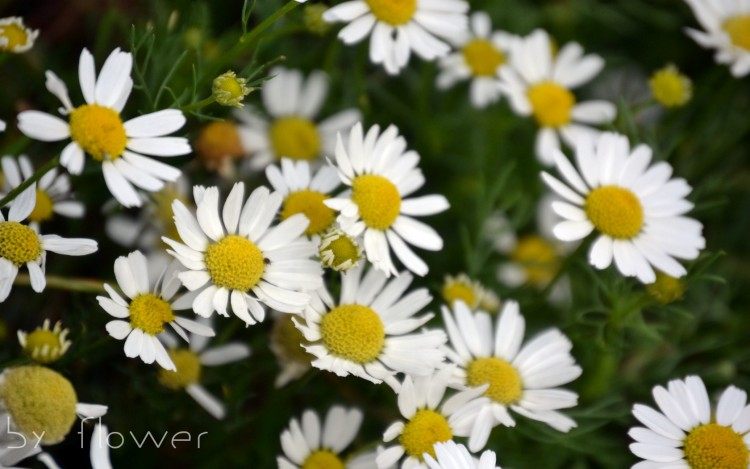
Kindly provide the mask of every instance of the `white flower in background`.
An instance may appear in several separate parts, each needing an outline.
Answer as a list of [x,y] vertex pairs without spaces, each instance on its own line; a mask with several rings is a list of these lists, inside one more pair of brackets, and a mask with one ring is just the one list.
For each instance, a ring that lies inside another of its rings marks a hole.
[[73,108],[66,85],[51,71],[46,72],[46,88],[64,104],[59,113],[69,116],[69,122],[47,113],[33,110],[21,112],[18,116],[18,128],[26,135],[34,139],[48,141],[73,140],[62,150],[59,163],[72,174],[80,174],[83,169],[85,152],[102,164],[102,170],[107,187],[116,199],[126,207],[141,206],[142,199],[133,186],[152,192],[160,190],[164,185],[164,181],[175,181],[182,172],[178,169],[140,154],[162,157],[185,155],[192,151],[185,137],[164,137],[181,128],[186,120],[181,111],[174,109],[163,110],[134,118],[123,123],[120,113],[123,109],[132,90],[133,82],[130,76],[132,65],[132,54],[117,49],[113,50],[96,78],[93,55],[84,48],[79,59],[79,81],[86,104]]
[[5,131],[7,127],[7,126],[5,122],[6,121],[0,120],[0,132]]
[[489,312],[497,312],[500,306],[500,300],[495,293],[486,289],[480,282],[471,279],[466,273],[461,273],[456,276],[446,275],[441,291],[441,295],[444,302],[450,305],[457,301],[462,301],[473,310],[478,309]]
[[451,440],[441,443],[434,444],[434,450],[436,454],[436,459],[428,453],[424,453],[424,459],[430,469],[501,469],[495,465],[496,463],[496,455],[493,451],[487,450],[482,453],[480,460],[474,459],[464,445],[458,444]]
[[7,17],[0,19],[0,52],[22,53],[27,51],[33,46],[35,41],[39,34],[39,30],[33,30],[28,28],[24,25],[23,18],[19,17]]
[[443,195],[429,195],[405,199],[425,184],[425,179],[418,165],[420,157],[414,150],[406,151],[406,140],[398,134],[398,129],[391,124],[382,134],[376,124],[363,136],[362,123],[356,123],[349,136],[348,147],[344,147],[343,138],[339,136],[336,148],[336,168],[342,181],[351,188],[335,198],[326,200],[326,205],[340,212],[337,220],[342,230],[353,237],[364,236],[364,248],[367,259],[378,269],[389,275],[398,273],[390,257],[390,248],[408,270],[423,277],[429,270],[425,262],[412,252],[406,243],[432,251],[440,251],[444,242],[435,229],[411,217],[431,215],[445,211],[450,205]]
[[732,74],[737,78],[742,77],[750,73],[750,3],[746,0],[685,0],[691,8],[696,18],[705,31],[686,28],[687,34],[703,47],[710,49],[716,49],[715,60],[719,63],[729,65]]
[[500,69],[508,64],[508,56],[513,41],[517,40],[516,36],[500,31],[492,31],[491,19],[487,13],[482,11],[473,12],[470,18],[471,29],[460,35],[456,40],[452,41],[454,46],[457,50],[439,61],[440,72],[436,80],[437,88],[444,89],[450,88],[460,81],[470,80],[470,97],[472,105],[477,108],[483,108],[500,100],[501,96],[501,91],[498,85]]
[[395,76],[407,65],[412,51],[424,60],[431,61],[449,54],[450,46],[438,38],[448,39],[456,36],[465,31],[468,25],[467,13],[470,4],[463,0],[355,0],[344,2],[329,9],[323,15],[323,19],[328,22],[344,22],[349,23],[339,32],[338,37],[346,44],[356,44],[370,34],[369,56],[372,63],[383,65],[387,73]]
[[691,193],[691,187],[681,178],[670,179],[672,168],[667,162],[659,162],[649,167],[653,151],[646,145],[638,145],[631,151],[627,137],[613,133],[604,133],[594,141],[584,138],[577,143],[575,154],[577,170],[559,149],[552,152],[555,163],[566,184],[543,171],[542,177],[549,187],[566,201],[552,203],[553,210],[566,220],[555,226],[554,233],[557,238],[566,241],[580,240],[594,231],[600,233],[589,252],[589,262],[598,269],[605,269],[614,261],[622,275],[637,277],[642,283],[653,283],[656,279],[654,268],[676,278],[686,275],[686,270],[675,258],[693,260],[705,246],[701,223],[683,215],[694,207],[685,197]]
[[270,119],[266,119],[250,109],[235,111],[234,115],[241,121],[238,130],[242,144],[246,151],[252,154],[249,164],[251,168],[260,169],[285,157],[297,160],[305,160],[314,163],[321,162],[323,156],[333,154],[337,133],[341,132],[346,134],[353,125],[362,118],[360,111],[354,108],[346,109],[320,121],[316,121],[327,96],[329,83],[327,75],[321,71],[313,71],[305,81],[301,71],[276,67],[270,71],[274,77],[263,85],[261,92],[264,108]]
[[90,448],[90,458],[92,469],[112,469],[109,453],[110,446],[107,439],[109,434],[107,425],[96,424],[92,433]]
[[515,41],[510,54],[510,67],[504,67],[501,71],[501,87],[508,97],[511,106],[516,113],[523,116],[533,116],[540,128],[537,134],[535,146],[536,155],[543,164],[552,165],[551,150],[560,148],[559,136],[571,147],[580,136],[589,136],[599,133],[587,124],[601,124],[613,120],[616,114],[616,106],[608,101],[598,100],[578,102],[571,90],[589,82],[605,66],[602,58],[593,54],[584,56],[582,47],[576,43],[567,43],[557,54],[553,54],[551,39],[544,30],[536,30],[528,36]]

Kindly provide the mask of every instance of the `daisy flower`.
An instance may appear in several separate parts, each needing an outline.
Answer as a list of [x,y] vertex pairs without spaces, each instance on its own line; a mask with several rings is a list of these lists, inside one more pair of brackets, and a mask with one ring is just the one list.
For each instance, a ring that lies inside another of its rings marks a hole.
[[164,325],[169,324],[184,340],[189,340],[183,328],[195,334],[213,336],[214,331],[193,320],[175,316],[174,311],[190,308],[194,295],[190,294],[173,299],[181,284],[178,278],[179,264],[175,261],[161,273],[158,279],[150,281],[146,257],[139,251],[135,251],[126,256],[118,257],[114,265],[115,275],[120,288],[129,300],[124,299],[107,283],[103,285],[110,297],[98,296],[97,300],[102,308],[116,319],[107,323],[106,330],[116,340],[125,340],[124,349],[126,356],[131,358],[140,357],[147,365],[156,362],[165,369],[174,370],[175,366],[157,336],[165,331]]
[[737,78],[742,77],[750,73],[750,2],[743,0],[685,0],[691,8],[696,18],[705,31],[686,28],[687,34],[703,47],[716,50],[715,60],[719,63],[729,65],[732,74]]
[[103,175],[108,188],[115,198],[126,207],[141,206],[142,200],[132,185],[151,192],[160,190],[166,181],[174,181],[182,174],[178,169],[144,156],[139,153],[161,157],[184,155],[192,151],[185,137],[164,137],[181,128],[186,121],[181,111],[174,109],[163,110],[134,118],[123,123],[120,114],[132,90],[133,82],[130,76],[132,65],[132,55],[117,48],[113,51],[106,60],[97,79],[95,72],[94,59],[88,49],[83,49],[79,62],[79,79],[85,104],[74,108],[68,94],[67,86],[51,71],[46,72],[46,88],[64,104],[59,113],[69,116],[69,122],[47,113],[33,110],[21,112],[18,116],[18,128],[27,136],[37,140],[48,141],[72,140],[61,152],[60,163],[72,174],[81,174],[84,163],[84,153],[88,153],[93,159],[101,163]]
[[244,204],[244,183],[236,183],[227,198],[220,216],[219,207],[219,192],[217,187],[204,188],[199,186],[194,187],[197,219],[180,200],[175,200],[172,205],[177,231],[185,244],[165,237],[161,238],[173,249],[168,251],[188,269],[178,276],[189,291],[200,290],[192,305],[194,312],[207,318],[215,311],[224,316],[228,316],[227,307],[230,303],[233,313],[248,325],[263,321],[266,315],[262,304],[284,313],[300,313],[310,300],[310,295],[304,292],[322,287],[322,270],[318,262],[309,258],[316,253],[316,246],[303,236],[309,222],[303,214],[292,215],[274,227],[270,226],[276,215],[282,202],[282,195],[277,192],[272,193],[265,187],[256,188]]
[[434,444],[434,450],[436,454],[436,459],[432,457],[429,453],[424,453],[424,459],[430,469],[501,469],[495,465],[496,461],[496,454],[492,451],[488,450],[483,452],[479,461],[472,457],[464,445],[458,444],[451,440],[441,443]]
[[49,319],[45,319],[42,326],[29,333],[18,329],[17,334],[18,340],[26,355],[39,363],[46,364],[51,363],[60,359],[65,354],[73,343],[66,339],[70,329],[63,328],[59,321],[55,323],[54,328],[50,329],[50,323]]
[[471,80],[470,87],[470,97],[472,105],[477,108],[483,108],[498,101],[501,97],[501,91],[498,85],[500,69],[507,65],[511,45],[517,36],[500,31],[492,31],[491,19],[486,12],[478,11],[473,13],[470,18],[470,29],[458,37],[453,44],[457,51],[443,58],[439,62],[440,72],[436,80],[437,88],[444,89],[450,88],[460,81]]
[[21,224],[32,212],[36,203],[36,184],[33,184],[14,200],[10,208],[7,221],[0,211],[0,302],[4,301],[8,296],[19,270],[22,265],[26,265],[29,271],[31,287],[37,293],[43,291],[46,285],[45,273],[47,252],[51,251],[59,254],[79,256],[94,253],[97,249],[97,244],[94,240],[79,238],[63,238],[57,235],[40,235],[34,227]]
[[469,4],[463,0],[355,0],[344,2],[331,8],[324,13],[323,19],[328,22],[345,22],[350,23],[339,32],[338,37],[347,45],[358,43],[371,33],[369,52],[370,60],[375,64],[382,64],[388,74],[395,75],[408,64],[412,51],[424,60],[431,61],[449,54],[450,46],[438,38],[448,39],[462,33],[467,29]]
[[600,124],[611,121],[616,115],[615,104],[601,100],[578,102],[571,90],[588,82],[603,68],[604,63],[600,56],[592,54],[584,56],[582,47],[576,43],[568,43],[553,55],[551,39],[544,30],[536,30],[531,34],[514,42],[510,56],[510,67],[504,67],[500,73],[502,89],[508,97],[511,106],[516,113],[523,116],[533,116],[540,128],[536,136],[535,151],[540,161],[547,166],[552,164],[551,150],[560,147],[559,135],[571,147],[580,135],[591,135],[599,132],[584,124]]
[[448,360],[459,366],[455,369],[453,385],[475,387],[488,384],[482,405],[475,408],[472,417],[472,427],[468,449],[475,451],[481,449],[486,443],[492,428],[498,424],[514,426],[516,421],[508,414],[511,410],[528,418],[546,423],[556,430],[566,432],[577,425],[574,421],[556,410],[576,406],[578,394],[556,387],[570,382],[580,376],[581,370],[570,353],[573,344],[558,329],[551,329],[538,335],[522,346],[525,327],[524,317],[520,314],[518,303],[509,300],[505,302],[502,313],[498,316],[493,335],[492,319],[487,313],[481,312],[472,313],[463,302],[454,303],[453,313],[446,307],[442,308],[443,318],[452,349],[448,349]]
[[388,282],[382,272],[370,268],[362,279],[364,268],[356,267],[341,276],[341,296],[337,306],[325,289],[321,289],[305,310],[305,323],[295,320],[297,326],[312,344],[305,346],[306,350],[318,358],[311,363],[316,368],[331,371],[340,376],[354,375],[375,383],[387,380],[392,383],[394,373],[401,372],[414,375],[428,375],[443,361],[444,355],[440,347],[445,343],[446,337],[442,330],[433,330],[409,334],[433,318],[433,313],[413,317],[432,300],[426,289],[421,288],[402,296],[412,281],[412,276],[405,272]]
[[[35,206],[28,217],[29,221],[38,223],[49,220],[56,214],[72,218],[81,218],[84,214],[84,206],[81,202],[72,200],[69,177],[54,168],[40,178],[37,184]],[[3,192],[7,192],[19,186],[23,181],[33,177],[34,170],[29,159],[22,154],[17,160],[9,156],[3,157],[1,161],[4,179]]]
[[406,268],[417,275],[424,276],[429,270],[425,262],[412,252],[406,243],[432,251],[440,251],[444,241],[434,229],[411,217],[430,215],[442,212],[450,206],[443,195],[430,195],[405,199],[423,185],[426,180],[418,167],[419,155],[413,150],[406,151],[406,140],[398,134],[398,129],[391,124],[382,134],[376,124],[364,136],[361,123],[356,123],[349,136],[348,147],[344,146],[343,140],[339,134],[336,149],[336,167],[343,182],[351,188],[335,198],[326,200],[326,205],[340,212],[337,220],[342,230],[353,237],[364,236],[364,248],[367,259],[378,269],[389,275],[397,273],[389,252],[391,248]]
[[553,210],[565,220],[555,226],[554,233],[559,240],[570,241],[582,239],[595,230],[600,234],[590,249],[589,260],[595,268],[604,269],[614,261],[619,271],[626,276],[634,276],[644,283],[655,282],[654,267],[673,277],[682,277],[687,271],[675,258],[694,260],[705,246],[701,222],[682,216],[694,206],[684,198],[691,192],[691,187],[682,178],[670,179],[673,170],[667,162],[660,162],[648,168],[653,151],[646,145],[639,145],[631,151],[627,137],[613,133],[604,133],[595,141],[583,138],[576,146],[575,154],[577,170],[559,150],[552,151],[553,160],[567,185],[543,171],[542,177],[547,185],[566,201],[552,203]]
[[684,380],[669,381],[667,388],[660,386],[653,387],[653,396],[660,410],[639,403],[633,406],[633,415],[646,427],[633,427],[627,434],[637,442],[630,444],[630,450],[645,461],[632,465],[632,469],[675,468],[706,468],[745,469],[749,467],[750,457],[750,448],[747,435],[750,430],[750,408],[747,404],[747,393],[731,385],[723,392],[715,409],[712,409],[704,383],[698,376],[689,376]]
[[473,310],[479,309],[490,312],[496,312],[500,306],[500,301],[495,293],[487,289],[479,282],[471,279],[466,273],[461,273],[456,276],[446,275],[441,292],[441,295],[444,302],[450,305],[457,301],[462,301]]
[[349,409],[339,406],[334,406],[329,409],[322,425],[319,416],[313,411],[308,409],[303,413],[301,422],[295,418],[291,419],[289,426],[281,435],[281,445],[285,456],[277,456],[278,469],[325,468],[358,469],[371,469],[375,468],[373,452],[353,457],[345,457],[340,454],[349,446],[356,436],[362,422],[363,416],[362,412],[355,408]]
[[23,18],[19,17],[9,17],[0,19],[0,51],[16,53],[22,53],[28,51],[34,44],[34,42],[38,36],[40,30],[33,30],[28,28],[24,25]]
[[346,109],[318,122],[316,118],[320,112],[327,96],[329,83],[327,75],[321,71],[313,71],[305,80],[301,71],[276,67],[270,72],[275,77],[263,85],[261,92],[264,107],[270,119],[263,118],[257,112],[237,110],[234,115],[242,122],[238,129],[241,141],[246,151],[253,154],[249,163],[251,168],[260,169],[285,157],[313,162],[320,161],[322,156],[332,154],[334,150],[336,136],[338,132],[346,133],[361,117],[360,111],[354,108]]

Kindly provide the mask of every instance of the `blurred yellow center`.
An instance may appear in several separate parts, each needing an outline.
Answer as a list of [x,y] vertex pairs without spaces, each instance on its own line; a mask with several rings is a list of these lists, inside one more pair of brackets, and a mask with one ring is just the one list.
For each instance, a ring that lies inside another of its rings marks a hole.
[[442,295],[444,299],[450,306],[456,301],[462,301],[470,308],[475,308],[478,301],[476,293],[471,285],[455,280],[445,284],[442,290]]
[[384,344],[385,338],[384,325],[378,314],[367,306],[355,304],[340,305],[324,315],[321,321],[320,328],[323,342],[331,354],[361,364],[369,363],[379,356]]
[[738,15],[724,22],[723,27],[724,31],[728,34],[733,44],[736,46],[744,49],[750,51],[750,15]]
[[744,442],[742,436],[736,433],[731,427],[727,427],[713,423],[698,426],[690,431],[683,441],[685,458],[691,469],[744,469],[748,467],[749,454],[747,446]]
[[[41,329],[36,329],[27,336],[24,350],[28,355],[32,357],[37,361],[43,363],[50,363],[60,357],[62,353],[62,345],[60,342],[59,335],[49,330]],[[46,348],[46,353],[39,353]]]
[[676,107],[684,104],[689,101],[692,95],[692,85],[690,80],[685,76],[679,73],[679,69],[672,65],[656,71],[649,81],[650,88],[655,100],[666,107]]
[[32,211],[28,217],[29,221],[40,222],[50,219],[53,213],[53,203],[46,191],[37,188],[36,193],[36,204]]
[[224,121],[214,121],[203,126],[194,144],[194,150],[198,157],[205,163],[208,168],[213,170],[220,169],[224,163],[230,159],[241,157],[244,153],[241,140],[236,126],[230,122]]
[[498,67],[504,63],[506,59],[503,53],[495,48],[491,42],[485,39],[477,38],[465,45],[462,51],[465,61],[475,76],[494,76]]
[[545,127],[559,127],[568,124],[571,120],[571,113],[572,109],[575,104],[575,97],[569,90],[551,81],[545,81],[532,86],[527,90],[527,95],[532,107],[532,111],[535,118],[539,125]]
[[150,293],[146,293],[138,296],[132,300],[129,307],[131,327],[139,329],[148,334],[154,336],[164,331],[164,324],[174,321],[175,317],[169,303],[158,297]]
[[305,460],[301,469],[345,469],[345,465],[337,455],[330,451],[326,450],[318,450],[311,453]]
[[41,245],[38,235],[29,227],[18,222],[10,221],[0,222],[0,257],[4,258],[19,266],[37,259],[42,253]]
[[373,14],[379,21],[395,26],[403,25],[409,22],[415,14],[417,7],[417,0],[365,0]]
[[335,212],[322,202],[330,197],[320,192],[311,190],[301,190],[289,194],[284,201],[280,219],[284,220],[295,214],[300,213],[304,214],[310,222],[304,234],[309,236],[322,233],[332,224],[335,218]]
[[0,25],[0,38],[6,39],[7,43],[0,47],[1,50],[6,50],[11,51],[20,46],[25,46],[29,39],[28,35],[25,29],[16,24]]
[[397,188],[393,183],[383,176],[367,174],[355,177],[352,184],[352,199],[358,207],[359,215],[368,227],[380,230],[385,230],[391,226],[400,213],[401,198]]
[[584,206],[586,215],[597,230],[615,239],[629,239],[635,237],[641,230],[643,223],[643,209],[637,196],[630,190],[616,186],[603,186],[593,190],[587,197]]
[[170,389],[176,390],[184,388],[199,381],[202,368],[199,357],[193,352],[188,349],[181,348],[168,350],[169,355],[176,367],[176,371],[173,371],[160,368],[158,377],[159,383]]
[[523,392],[523,385],[520,377],[517,371],[511,364],[504,360],[496,357],[474,359],[467,367],[467,384],[474,387],[480,386],[489,383],[489,388],[485,391],[485,395],[497,402],[507,405],[513,404],[517,402],[521,399]]
[[510,256],[512,260],[516,262],[522,266],[526,274],[528,282],[535,286],[540,287],[546,285],[556,274],[559,268],[560,261],[553,246],[541,237],[537,235],[527,235],[519,239],[519,240]]
[[320,138],[314,123],[303,117],[291,116],[277,119],[271,126],[270,131],[270,138],[272,147],[277,158],[287,157],[292,159],[303,160],[311,160],[316,158],[320,152]]
[[209,274],[215,285],[231,290],[248,291],[258,283],[264,271],[265,264],[262,251],[251,241],[243,237],[235,235],[229,235],[219,241],[208,246],[206,250],[204,260]]
[[410,456],[422,461],[424,453],[429,453],[434,459],[435,455],[433,447],[435,443],[448,441],[453,437],[452,430],[445,417],[439,413],[429,409],[420,409],[416,413],[405,426],[400,437],[400,442],[406,453]]
[[295,325],[292,319],[293,314],[284,314],[275,321],[271,333],[271,344],[273,350],[285,359],[300,363],[309,365],[314,356],[310,354],[304,349],[302,345],[310,345],[310,342],[306,340],[303,334]]
[[70,130],[71,138],[86,152],[99,161],[118,159],[125,149],[127,139],[125,129],[118,113],[111,108],[93,104],[80,106],[70,113]]
[[646,290],[647,294],[662,304],[669,304],[682,298],[687,288],[685,283],[681,279],[670,276],[660,271],[656,271],[656,277],[655,282],[647,285]]
[[[175,224],[172,207],[173,200],[178,200],[183,203],[187,208],[193,205],[177,190],[177,186],[173,184],[168,184],[160,191],[152,194],[154,205],[154,213],[163,230],[162,234],[166,237],[173,240],[181,240],[181,238]],[[165,242],[163,246],[168,246]]]

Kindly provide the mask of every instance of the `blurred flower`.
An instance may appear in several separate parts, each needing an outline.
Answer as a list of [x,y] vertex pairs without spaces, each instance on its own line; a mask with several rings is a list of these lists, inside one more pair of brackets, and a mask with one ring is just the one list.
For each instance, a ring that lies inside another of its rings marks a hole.
[[729,65],[732,74],[736,77],[742,77],[750,73],[750,5],[747,1],[715,0],[685,0],[691,8],[698,21],[706,31],[701,31],[686,27],[686,33],[704,48],[716,49],[715,60],[719,63]]
[[229,175],[233,172],[231,162],[244,156],[245,152],[240,137],[237,124],[227,121],[213,121],[204,125],[200,130],[197,138],[194,143],[195,152],[207,169],[218,172],[223,175]]
[[35,41],[39,34],[39,30],[33,30],[26,27],[21,17],[9,17],[0,19],[0,51],[16,53],[22,53],[27,51],[33,46]]
[[463,301],[470,309],[475,310],[479,309],[490,312],[496,312],[500,306],[500,300],[494,293],[484,288],[478,281],[474,281],[464,273],[460,273],[456,277],[448,275],[445,277],[441,293],[443,299],[447,304],[452,306],[455,301]]
[[337,228],[332,228],[321,237],[319,247],[319,253],[323,267],[344,272],[354,267],[357,267],[363,258],[363,250],[359,242],[339,229]]
[[5,122],[6,121],[0,120],[0,132],[5,131],[7,126]]
[[670,64],[655,72],[649,80],[649,84],[653,96],[655,100],[665,107],[679,107],[684,105],[692,98],[692,82],[688,77],[680,73],[675,65]]
[[296,314],[277,313],[275,317],[270,335],[269,346],[281,368],[280,372],[275,381],[276,388],[284,386],[291,381],[299,378],[311,368],[311,362],[315,357],[306,351],[304,346],[311,345],[304,337],[302,333],[295,325],[293,319],[302,322],[304,318]]
[[489,450],[483,452],[479,461],[474,459],[464,445],[456,444],[453,440],[442,443],[435,443],[434,450],[436,454],[436,460],[428,453],[424,453],[424,458],[430,469],[501,469],[495,465],[496,463],[496,456],[494,452]]
[[242,102],[245,96],[251,93],[255,88],[246,86],[247,79],[237,77],[234,71],[230,70],[215,78],[212,85],[212,95],[216,102],[222,105],[240,108],[244,107]]
[[49,319],[45,319],[42,327],[36,329],[30,333],[21,330],[17,331],[18,340],[26,355],[39,363],[46,364],[59,360],[66,352],[73,343],[66,338],[70,329],[63,329],[60,321],[56,322],[53,329],[50,329],[50,323]]
[[555,149],[552,153],[555,162],[567,185],[545,172],[541,175],[547,185],[567,201],[553,202],[552,207],[565,220],[554,227],[554,235],[564,241],[580,240],[595,230],[600,234],[590,249],[589,260],[595,268],[604,269],[614,261],[619,271],[626,276],[634,276],[644,283],[655,282],[654,267],[674,277],[682,277],[687,271],[674,258],[694,259],[705,246],[701,222],[682,216],[692,208],[693,204],[685,199],[692,189],[683,178],[669,179],[673,169],[667,162],[660,162],[647,169],[652,157],[651,147],[641,144],[631,151],[627,137],[613,133],[603,133],[596,141],[585,139],[579,140],[575,154],[578,171],[561,151]]
[[130,76],[132,65],[132,55],[117,48],[113,51],[106,60],[97,79],[95,72],[93,55],[86,49],[82,50],[79,65],[79,79],[86,104],[73,108],[66,85],[51,71],[46,72],[46,88],[62,102],[64,107],[59,109],[60,114],[69,115],[69,123],[55,116],[39,111],[23,111],[18,116],[18,127],[26,136],[43,141],[58,141],[71,138],[72,142],[63,149],[59,163],[72,174],[80,174],[84,167],[84,151],[101,163],[105,182],[115,198],[126,207],[141,206],[142,200],[132,185],[151,192],[160,190],[166,181],[174,181],[181,175],[181,170],[138,154],[142,153],[162,157],[184,155],[192,151],[185,137],[163,137],[181,128],[186,122],[182,112],[176,109],[167,109],[137,117],[123,123],[120,114],[132,90],[133,82]]
[[680,300],[683,296],[687,288],[684,282],[677,278],[668,275],[658,270],[656,272],[656,280],[652,283],[646,285],[646,293],[660,303],[667,304]]
[[324,12],[328,9],[328,6],[321,4],[311,4],[305,6],[303,13],[303,21],[306,29],[312,33],[322,36],[326,34],[331,29],[331,25],[324,20],[323,17]]

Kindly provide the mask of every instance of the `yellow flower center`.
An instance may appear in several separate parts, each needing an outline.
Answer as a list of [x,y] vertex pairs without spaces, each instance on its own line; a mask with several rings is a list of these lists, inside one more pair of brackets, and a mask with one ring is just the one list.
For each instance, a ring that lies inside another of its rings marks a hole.
[[304,214],[310,222],[305,232],[306,235],[311,236],[316,234],[320,234],[330,227],[335,218],[335,212],[322,202],[330,197],[320,192],[311,190],[300,190],[289,194],[284,201],[280,219],[284,220],[295,214],[300,213]]
[[429,409],[420,409],[416,413],[405,426],[400,437],[400,442],[406,453],[410,456],[422,461],[424,452],[436,457],[433,447],[435,443],[448,441],[453,437],[452,430],[445,417],[439,413]]
[[31,228],[18,222],[10,221],[0,222],[0,256],[12,262],[17,266],[36,260],[42,253],[42,251],[39,237]]
[[748,465],[749,454],[747,446],[744,442],[742,436],[734,432],[731,427],[722,426],[715,423],[711,423],[698,426],[690,431],[683,441],[685,458],[691,469],[746,469]]
[[510,405],[519,401],[523,394],[523,384],[517,371],[511,364],[504,360],[496,357],[474,359],[466,368],[467,374],[467,384],[473,387],[480,386],[489,383],[489,388],[485,391],[485,395],[495,401],[506,405]]
[[397,188],[393,183],[383,176],[367,174],[355,177],[352,184],[352,199],[358,207],[359,215],[368,227],[380,230],[385,230],[391,226],[398,216],[400,212],[401,198]]
[[194,144],[195,152],[198,156],[208,168],[213,170],[220,169],[225,160],[241,157],[244,153],[239,134],[235,125],[229,122],[223,121],[216,121],[205,125],[201,130]]
[[646,293],[657,301],[663,304],[668,304],[681,299],[687,287],[685,283],[680,279],[668,275],[660,271],[656,271],[656,278],[655,282],[646,286]]
[[321,258],[323,266],[344,271],[356,265],[362,257],[362,249],[352,238],[339,230],[334,230],[324,236],[321,240],[319,248],[319,254]]
[[643,209],[637,196],[630,190],[616,186],[602,186],[594,190],[587,196],[584,207],[586,215],[597,230],[615,239],[629,239],[635,237],[641,230],[643,223]]
[[262,251],[251,241],[243,237],[235,235],[229,235],[219,241],[208,246],[206,250],[204,260],[209,274],[215,285],[231,290],[248,291],[258,283],[264,271],[265,264]]
[[279,353],[284,359],[304,364],[310,364],[314,356],[308,353],[302,346],[311,344],[297,328],[292,320],[292,314],[284,314],[275,321],[271,333],[270,341],[275,348],[275,352]]
[[395,26],[406,24],[413,18],[417,8],[417,0],[365,0],[373,14],[379,21]]
[[450,305],[457,301],[462,301],[470,308],[475,308],[478,301],[477,295],[472,285],[456,280],[446,282],[442,290],[443,299]]
[[370,363],[379,355],[383,347],[385,339],[384,325],[378,314],[367,306],[355,304],[340,305],[324,315],[321,321],[320,328],[323,342],[331,354],[361,364]]
[[0,38],[5,38],[8,42],[4,46],[0,46],[0,49],[4,50],[11,51],[20,46],[21,47],[26,45],[29,39],[27,32],[24,28],[14,23],[0,26]]
[[692,86],[691,82],[686,76],[682,75],[674,65],[669,65],[654,73],[649,82],[650,88],[655,100],[666,107],[676,107],[681,106],[688,102],[692,96]]
[[24,348],[25,353],[40,363],[49,363],[55,361],[61,356],[63,352],[59,334],[49,330],[43,329],[36,329],[27,336]]
[[34,434],[41,437],[41,443],[45,445],[56,444],[63,440],[70,430],[76,418],[77,395],[72,385],[65,377],[50,369],[40,366],[21,366],[7,371],[0,386],[0,400],[21,432],[32,439]]
[[270,136],[271,144],[278,160],[284,157],[299,160],[313,160],[319,155],[321,142],[316,126],[312,121],[303,117],[294,116],[278,118],[271,126],[270,131]]
[[175,317],[169,303],[158,297],[150,293],[140,295],[133,299],[129,307],[131,327],[139,329],[148,334],[154,336],[164,331],[164,324],[174,321]]
[[532,111],[535,118],[539,125],[545,127],[559,127],[568,124],[571,120],[571,111],[576,102],[573,94],[567,89],[551,81],[544,81],[530,87],[527,92],[527,95],[532,107]]
[[199,357],[193,352],[188,349],[181,348],[168,350],[169,355],[176,367],[176,371],[173,371],[160,368],[158,378],[161,385],[173,390],[178,390],[186,387],[199,381],[201,374],[202,367]]
[[[180,200],[187,208],[193,204],[179,193],[174,184],[169,184],[160,191],[152,194],[154,205],[156,218],[161,225],[163,230],[163,235],[168,238],[174,240],[181,240],[180,236],[175,224],[173,215],[172,204],[174,200]],[[163,245],[168,246],[165,242]]]
[[499,66],[505,63],[506,59],[504,54],[495,48],[491,42],[485,39],[477,38],[465,45],[462,51],[465,61],[475,76],[494,76]]
[[53,213],[53,202],[47,192],[38,188],[36,191],[36,204],[32,211],[28,217],[29,220],[35,222],[40,222],[45,221],[51,218]]
[[311,453],[305,460],[301,469],[344,469],[345,466],[341,459],[333,452],[326,450],[318,450]]
[[85,151],[98,161],[118,159],[125,149],[127,138],[125,130],[119,114],[113,109],[95,104],[80,106],[70,113],[70,130],[71,138]]
[[723,29],[729,36],[733,44],[736,46],[744,49],[750,51],[750,15],[739,15],[725,21],[723,25]]
[[560,265],[560,261],[554,248],[551,244],[538,235],[526,235],[518,240],[514,250],[510,255],[511,259],[522,266],[526,274],[528,282],[537,287],[543,287],[555,276],[559,269]]

